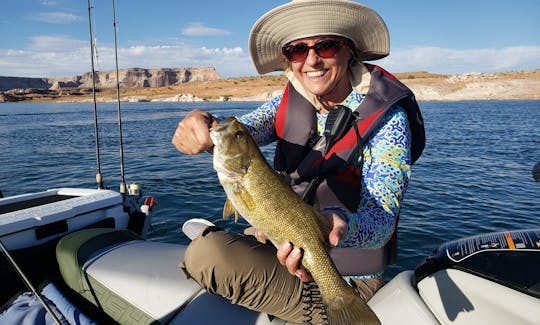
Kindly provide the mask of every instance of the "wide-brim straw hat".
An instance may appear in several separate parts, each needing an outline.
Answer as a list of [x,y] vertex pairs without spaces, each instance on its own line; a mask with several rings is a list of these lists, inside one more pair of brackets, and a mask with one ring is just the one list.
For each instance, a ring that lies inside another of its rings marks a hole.
[[335,35],[345,37],[352,40],[356,48],[356,59],[363,61],[368,61],[383,58],[389,54],[389,34],[386,25],[380,16],[373,10],[359,3],[346,0],[292,0],[291,2],[272,9],[256,21],[250,32],[249,41],[249,49],[254,65],[260,74],[276,71],[285,70],[285,59],[281,52],[281,48],[290,41],[302,38],[321,35]]

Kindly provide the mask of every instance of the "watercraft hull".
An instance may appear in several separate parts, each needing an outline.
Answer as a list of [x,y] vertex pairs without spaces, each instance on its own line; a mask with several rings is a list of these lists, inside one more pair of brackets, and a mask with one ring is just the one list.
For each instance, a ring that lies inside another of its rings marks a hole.
[[[88,312],[91,318],[121,323],[204,324],[224,323],[247,324],[287,324],[285,321],[232,304],[223,298],[209,294],[182,273],[178,265],[183,259],[186,245],[153,242],[144,239],[144,226],[137,231],[128,228],[136,224],[119,194],[111,191],[100,190],[58,189],[22,196],[0,199],[0,238],[32,281],[37,284],[44,280],[55,283],[68,296],[75,298],[73,304]],[[491,323],[536,324],[540,304],[540,228],[480,235],[445,243],[431,253],[417,269],[400,273],[379,290],[368,303],[384,324],[454,324]],[[3,259],[0,268],[2,275],[2,304],[16,291],[24,289],[16,274]]]

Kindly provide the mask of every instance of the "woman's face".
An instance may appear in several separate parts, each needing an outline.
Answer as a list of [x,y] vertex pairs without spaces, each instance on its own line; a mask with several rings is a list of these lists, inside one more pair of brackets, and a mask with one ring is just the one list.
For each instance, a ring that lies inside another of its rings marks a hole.
[[[351,89],[348,71],[348,64],[352,51],[345,41],[334,55],[326,58],[321,56],[328,56],[322,49],[318,55],[313,47],[309,49],[305,61],[297,60],[291,60],[290,65],[296,79],[300,81],[306,90],[319,97],[323,100],[337,103],[343,101],[348,95]],[[343,41],[344,39],[334,36],[319,36],[304,38],[292,41],[289,45],[294,46],[303,43],[309,47],[313,46],[319,42],[327,40],[339,40]]]

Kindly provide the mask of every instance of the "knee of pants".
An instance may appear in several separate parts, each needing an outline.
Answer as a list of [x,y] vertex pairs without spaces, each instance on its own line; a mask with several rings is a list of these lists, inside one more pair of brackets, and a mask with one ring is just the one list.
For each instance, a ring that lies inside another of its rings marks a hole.
[[205,233],[192,241],[186,250],[184,264],[186,272],[198,282],[205,287],[216,285],[216,281],[226,283],[232,282],[237,283],[252,277],[253,269],[266,270],[271,273],[278,263],[275,254],[275,248],[270,244],[263,244],[259,242],[253,237],[220,230]]
[[213,231],[200,236],[192,241],[188,246],[185,253],[184,262],[187,269],[191,274],[191,270],[196,269],[205,269],[209,267],[214,267],[215,265],[226,261],[227,254],[226,249],[226,238],[224,231]]
[[245,236],[221,230],[215,230],[204,234],[193,240],[186,250],[184,261],[184,271],[197,282],[206,289],[211,292],[217,291],[220,286],[231,282],[238,281],[238,275],[244,273],[241,265],[245,263],[246,254],[248,254],[249,241],[246,241]]

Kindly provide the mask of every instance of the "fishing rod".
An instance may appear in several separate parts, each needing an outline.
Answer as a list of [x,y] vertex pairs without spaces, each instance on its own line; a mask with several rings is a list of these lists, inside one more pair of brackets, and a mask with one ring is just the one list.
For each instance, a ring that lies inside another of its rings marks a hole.
[[21,279],[27,287],[34,295],[40,302],[53,319],[56,324],[61,325],[62,323],[56,314],[52,310],[48,304],[47,304],[43,298],[37,291],[12,257],[0,239],[0,248],[5,256],[16,272]]
[[124,164],[123,141],[122,123],[121,116],[120,92],[119,71],[118,65],[117,42],[117,31],[115,11],[115,2],[116,1],[112,0],[113,25],[114,33],[114,45],[115,53],[116,75],[117,103],[117,115],[119,134],[120,158],[121,184],[120,182],[120,192],[123,196],[126,192],[126,187],[124,171]]
[[88,0],[88,17],[89,25],[90,47],[91,56],[92,82],[92,92],[93,100],[94,120],[95,138],[96,150],[96,162],[97,166],[96,181],[99,189],[104,189],[103,181],[101,171],[100,153],[98,125],[97,108],[95,89],[96,87],[95,77],[94,58],[94,52],[93,35],[91,19],[91,8],[90,0]]

